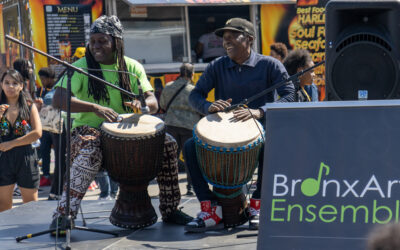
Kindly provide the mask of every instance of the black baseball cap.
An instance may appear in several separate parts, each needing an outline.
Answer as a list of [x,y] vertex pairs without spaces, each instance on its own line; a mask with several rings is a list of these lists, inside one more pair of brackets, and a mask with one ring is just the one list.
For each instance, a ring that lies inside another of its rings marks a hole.
[[231,18],[226,22],[225,26],[216,30],[215,31],[214,33],[218,36],[222,37],[224,32],[224,31],[228,30],[246,33],[254,37],[255,35],[254,27],[252,23],[249,21],[245,19],[241,18]]

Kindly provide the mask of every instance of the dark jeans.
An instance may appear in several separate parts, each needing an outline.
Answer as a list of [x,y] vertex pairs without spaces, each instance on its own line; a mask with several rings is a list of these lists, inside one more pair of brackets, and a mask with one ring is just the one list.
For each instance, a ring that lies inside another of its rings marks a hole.
[[58,134],[52,133],[52,137],[54,145],[55,159],[55,166],[52,184],[51,187],[50,193],[57,195],[61,195],[62,193],[63,186],[64,182],[64,176],[66,169],[66,131],[64,127],[62,134]]
[[50,169],[51,147],[53,142],[52,139],[52,133],[48,131],[43,130],[42,132],[42,136],[40,139],[41,145],[40,143],[40,148],[39,152],[40,156],[39,156],[42,160],[42,171],[44,176],[50,176]]
[[[203,201],[208,200],[215,201],[216,197],[213,193],[209,188],[207,181],[203,178],[200,167],[199,167],[196,154],[195,145],[193,138],[185,142],[183,153],[184,151],[184,158],[189,171],[192,178],[192,182],[194,190],[199,201]],[[252,195],[252,198],[260,199],[261,195],[262,177],[263,165],[264,151],[264,147],[262,147],[260,154],[259,160],[258,173],[256,188]]]
[[[178,146],[178,152],[177,150],[178,157],[179,159],[179,155],[185,143],[188,139],[192,138],[192,130],[180,127],[166,125],[166,132],[173,136],[177,142]],[[192,179],[190,174],[189,173],[187,165],[186,166],[186,162],[185,165],[187,176],[187,181],[188,185],[192,185]]]
[[113,181],[109,176],[107,171],[99,171],[96,176],[95,179],[98,184],[99,184],[100,190],[100,195],[98,195],[102,198],[108,197],[109,196],[116,197],[118,190],[119,186],[117,182]]

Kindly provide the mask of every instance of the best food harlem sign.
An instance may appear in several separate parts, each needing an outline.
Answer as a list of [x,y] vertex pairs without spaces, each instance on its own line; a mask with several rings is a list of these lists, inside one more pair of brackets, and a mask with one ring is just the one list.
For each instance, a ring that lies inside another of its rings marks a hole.
[[306,250],[335,249],[365,249],[367,235],[374,226],[394,221],[399,223],[400,211],[400,105],[400,101],[373,101],[369,102],[334,102],[315,104],[300,104],[295,109],[295,104],[284,105],[275,103],[267,111],[265,162],[262,195],[262,206],[258,244],[258,249],[302,249]]

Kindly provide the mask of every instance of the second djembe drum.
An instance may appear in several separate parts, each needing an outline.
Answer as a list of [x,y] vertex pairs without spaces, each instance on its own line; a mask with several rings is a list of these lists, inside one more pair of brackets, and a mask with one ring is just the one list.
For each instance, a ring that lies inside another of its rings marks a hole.
[[197,159],[204,178],[213,186],[213,190],[222,206],[223,217],[225,227],[234,227],[242,224],[248,221],[247,206],[247,202],[245,196],[242,191],[242,186],[246,184],[251,179],[258,164],[259,155],[263,144],[262,135],[264,131],[260,123],[251,119],[246,121],[236,121],[232,113],[219,112],[202,118],[195,127],[193,132],[196,148]]

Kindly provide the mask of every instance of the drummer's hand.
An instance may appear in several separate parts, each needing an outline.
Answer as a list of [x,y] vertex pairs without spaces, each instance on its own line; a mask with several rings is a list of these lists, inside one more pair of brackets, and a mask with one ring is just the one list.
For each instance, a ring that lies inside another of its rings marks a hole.
[[213,113],[221,111],[230,106],[231,106],[232,99],[231,98],[227,100],[222,100],[220,99],[212,103],[209,107],[208,111],[209,113]]
[[234,118],[238,119],[236,120],[241,120],[245,121],[253,117],[258,120],[259,119],[260,119],[262,115],[260,110],[258,109],[249,109],[240,107],[240,108],[237,109],[233,111]]
[[139,100],[136,99],[131,102],[124,102],[124,105],[128,107],[133,108],[131,109],[135,112],[133,113],[139,113],[139,112],[141,109],[141,104]]
[[113,109],[99,105],[96,104],[95,107],[94,113],[98,116],[102,118],[106,119],[107,122],[116,122],[119,114],[114,111]]

